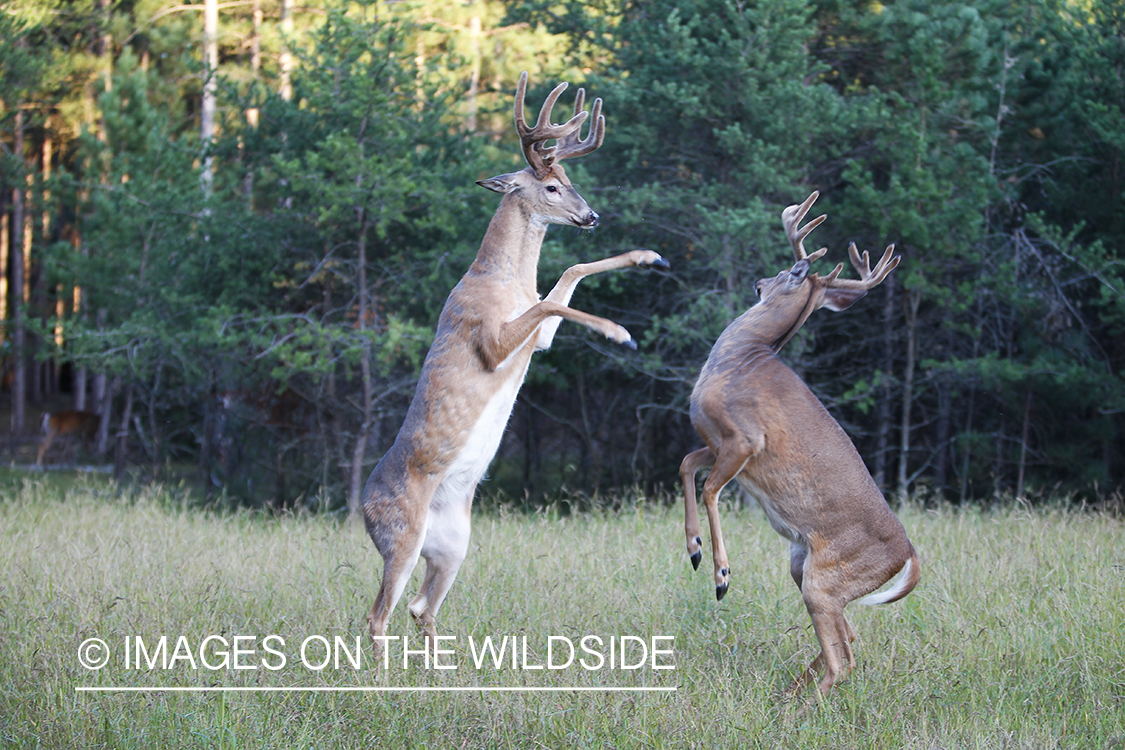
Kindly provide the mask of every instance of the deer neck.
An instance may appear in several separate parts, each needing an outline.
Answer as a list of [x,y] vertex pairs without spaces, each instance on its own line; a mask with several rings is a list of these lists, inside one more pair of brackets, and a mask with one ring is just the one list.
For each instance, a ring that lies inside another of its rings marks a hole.
[[738,348],[764,347],[777,352],[795,335],[813,311],[813,300],[811,294],[800,308],[793,305],[778,307],[765,303],[761,303],[749,309],[728,329],[731,334],[730,344]]
[[547,226],[546,222],[534,218],[530,210],[512,194],[504,196],[497,211],[490,222],[473,265],[470,271],[506,284],[519,284],[534,291],[536,287],[538,261]]

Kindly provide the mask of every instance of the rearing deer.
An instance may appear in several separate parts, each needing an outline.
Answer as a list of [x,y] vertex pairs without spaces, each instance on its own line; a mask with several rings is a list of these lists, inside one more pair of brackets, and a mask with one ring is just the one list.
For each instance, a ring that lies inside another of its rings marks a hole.
[[[712,467],[702,489],[711,533],[717,599],[722,599],[728,588],[730,571],[717,508],[718,495],[733,478],[758,501],[773,528],[790,542],[790,574],[803,594],[822,652],[788,688],[796,696],[824,669],[818,692],[823,695],[855,665],[851,644],[857,637],[844,615],[845,605],[861,596],[863,605],[896,601],[911,592],[919,578],[919,560],[905,532],[870,475],[850,439],[800,378],[775,355],[814,311],[824,306],[834,311],[845,310],[878,284],[899,264],[891,245],[872,271],[866,251],[861,257],[853,243],[848,251],[861,280],[838,279],[842,263],[824,278],[809,273],[810,263],[826,253],[826,247],[807,255],[802,240],[827,217],[821,215],[800,229],[799,225],[819,194],[815,191],[803,204],[786,208],[781,217],[796,260],[794,267],[755,284],[760,301],[728,326],[716,342],[691,394],[691,422],[708,446],[687,455],[679,468],[685,491],[685,529],[690,560],[697,569],[702,556],[694,477],[701,468]],[[886,592],[870,594],[901,571],[899,581]]]
[[[584,89],[577,92],[573,116],[562,126],[550,123],[551,109],[568,84],[560,83],[547,97],[534,126],[529,128],[522,114],[528,74],[521,74],[513,114],[528,168],[480,181],[479,185],[504,195],[483,239],[475,261],[447,299],[411,405],[396,440],[369,477],[362,499],[366,528],[384,561],[382,583],[367,619],[377,653],[391,615],[420,556],[428,561],[420,592],[407,606],[426,637],[436,635],[434,620],[466,554],[470,532],[470,512],[475,490],[496,452],[533,352],[548,348],[563,317],[582,324],[625,346],[637,347],[629,333],[618,324],[567,306],[579,281],[588,275],[633,266],[668,266],[656,252],[640,250],[569,268],[542,302],[536,291],[537,264],[547,226],[553,223],[593,229],[599,218],[572,186],[560,162],[590,153],[602,144],[606,125],[598,98],[588,114],[584,109]],[[586,139],[579,138],[580,128],[589,115],[591,123]]]

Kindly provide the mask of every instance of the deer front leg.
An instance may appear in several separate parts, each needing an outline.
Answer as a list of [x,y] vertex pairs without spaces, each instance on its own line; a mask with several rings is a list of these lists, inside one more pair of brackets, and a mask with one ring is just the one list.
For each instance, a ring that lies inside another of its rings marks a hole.
[[[653,251],[643,250],[636,250],[593,262],[578,264],[567,269],[543,300],[569,306],[571,298],[579,282],[585,277],[608,271],[632,267],[669,269],[670,265],[663,257]],[[536,350],[549,349],[562,318],[553,318],[545,321],[540,328],[536,344]]]
[[685,514],[685,533],[687,540],[687,549],[693,569],[697,570],[701,561],[702,540],[700,536],[695,480],[696,475],[700,469],[712,466],[715,460],[714,454],[710,449],[705,447],[689,454],[683,459],[680,469],[681,480],[684,488]]
[[41,444],[38,451],[36,464],[41,465],[46,454],[54,440],[56,433],[50,433]]

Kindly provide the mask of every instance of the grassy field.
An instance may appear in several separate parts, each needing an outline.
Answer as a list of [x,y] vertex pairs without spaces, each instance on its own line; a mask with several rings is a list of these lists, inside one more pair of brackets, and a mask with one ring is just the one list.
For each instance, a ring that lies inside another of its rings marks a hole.
[[[899,513],[923,560],[922,581],[907,600],[880,608],[851,607],[859,668],[820,706],[801,715],[780,699],[780,692],[817,651],[807,615],[787,572],[787,547],[755,509],[724,511],[724,530],[733,567],[731,590],[721,604],[714,601],[709,559],[694,573],[683,550],[681,508],[640,505],[633,509],[576,516],[482,514],[475,517],[471,551],[438,621],[447,653],[428,669],[418,655],[404,671],[396,643],[390,669],[376,669],[366,648],[358,670],[347,659],[319,668],[337,635],[348,649],[362,633],[382,563],[360,527],[329,517],[283,517],[200,511],[159,490],[122,499],[109,485],[76,485],[63,490],[36,479],[4,492],[0,512],[0,745],[23,747],[533,748],[538,747],[957,748],[1125,748],[1125,536],[1122,522],[1096,513],[1020,510],[975,511],[907,509]],[[169,687],[427,687],[426,692],[174,692]],[[473,664],[484,637],[519,643],[517,665]],[[443,689],[481,687],[675,688],[669,691],[505,692]],[[110,662],[98,671],[82,667],[80,645],[95,636],[108,645]],[[392,634],[419,640],[404,606],[392,618]],[[81,692],[77,687],[161,687],[134,693]],[[608,643],[626,635],[625,670],[616,652],[611,670]],[[549,670],[546,647],[553,635],[551,666],[563,666],[568,642],[579,649],[574,663]],[[643,660],[640,646],[675,650]],[[580,650],[585,641],[604,661]]]

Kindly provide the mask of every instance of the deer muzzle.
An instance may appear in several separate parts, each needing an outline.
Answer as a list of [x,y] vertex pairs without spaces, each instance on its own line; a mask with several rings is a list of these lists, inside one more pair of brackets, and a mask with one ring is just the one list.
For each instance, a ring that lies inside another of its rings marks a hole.
[[597,226],[600,217],[597,213],[591,210],[583,217],[579,218],[576,224],[581,228],[591,229]]

